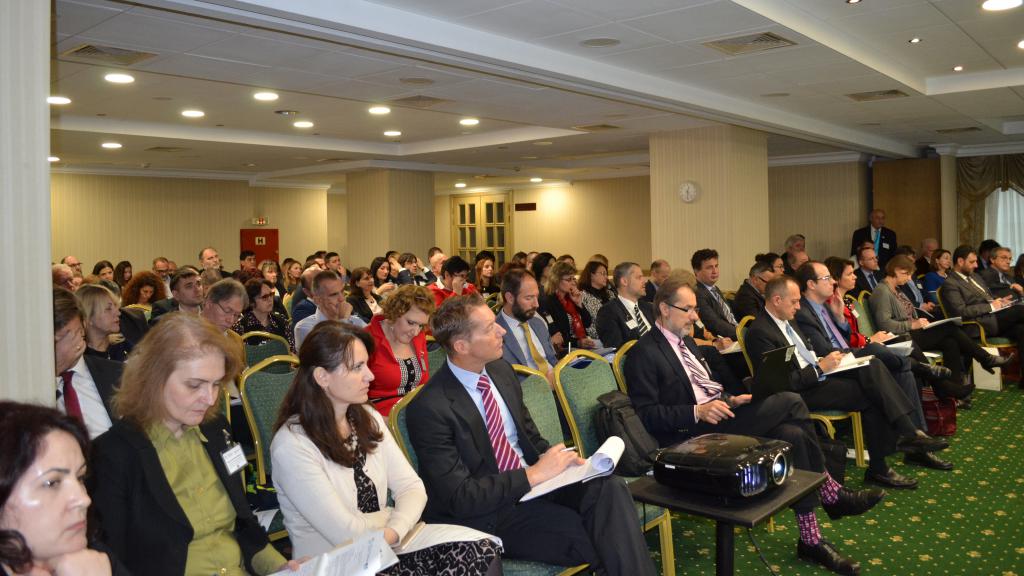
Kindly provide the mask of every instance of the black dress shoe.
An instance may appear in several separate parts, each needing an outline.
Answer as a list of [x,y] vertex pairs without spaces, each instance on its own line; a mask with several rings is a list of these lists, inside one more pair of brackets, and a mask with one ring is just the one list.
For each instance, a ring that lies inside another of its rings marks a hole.
[[860,566],[859,562],[844,556],[830,543],[821,539],[817,545],[806,544],[802,541],[798,541],[797,552],[799,558],[816,563],[835,573],[844,575],[855,576],[860,573]]
[[869,470],[865,471],[865,483],[885,486],[893,488],[904,489],[916,489],[918,484],[917,480],[901,475],[890,468],[883,474],[876,473]]
[[901,452],[908,453],[923,453],[939,451],[948,448],[948,442],[938,438],[934,438],[927,436],[916,435],[901,437],[897,442],[896,449]]
[[857,491],[853,491],[844,487],[839,490],[837,501],[831,504],[822,503],[822,507],[832,520],[836,520],[844,516],[852,516],[859,515],[871,509],[883,499],[886,493],[883,489],[869,488]]
[[921,453],[917,454],[906,454],[903,461],[908,464],[914,464],[938,470],[951,470],[955,467],[952,463],[941,459],[930,453]]
[[936,395],[942,398],[946,398],[963,399],[970,395],[976,389],[975,384],[969,382],[964,384],[958,384],[952,380],[946,379],[931,382],[932,388]]
[[1016,351],[1007,356],[995,355],[990,355],[985,359],[979,362],[984,370],[994,374],[994,368],[999,368],[1012,362],[1016,355]]
[[915,361],[912,362],[912,372],[930,381],[934,381],[947,379],[952,376],[952,371],[948,368],[942,365],[919,362]]

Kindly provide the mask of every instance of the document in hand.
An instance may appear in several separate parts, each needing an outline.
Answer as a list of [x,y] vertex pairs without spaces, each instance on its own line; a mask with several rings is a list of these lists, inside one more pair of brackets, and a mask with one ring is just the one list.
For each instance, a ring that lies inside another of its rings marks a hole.
[[858,358],[851,353],[845,353],[838,366],[831,370],[823,373],[826,375],[836,374],[837,373],[859,368],[868,365],[870,361],[875,356],[871,355]]
[[593,455],[581,465],[571,466],[558,475],[533,487],[528,493],[521,498],[522,502],[531,500],[568,485],[579,482],[585,482],[596,477],[611,475],[624,451],[624,444],[622,439],[616,436],[610,436]]
[[722,355],[742,352],[742,349],[738,341],[734,343],[727,348],[723,349],[719,351]]
[[913,350],[913,342],[909,340],[892,344],[885,343],[886,347],[895,353],[901,356],[908,357],[910,356]]
[[270,576],[373,576],[378,572],[398,562],[398,558],[384,539],[383,531],[374,531],[366,534],[350,542],[302,563],[300,569],[294,572],[287,569],[275,573]]
[[952,317],[946,319],[940,320],[933,322],[931,322],[923,329],[926,330],[942,325],[949,323],[953,323],[958,326],[962,325],[962,317]]
[[501,547],[502,543],[500,538],[465,526],[444,524],[426,524],[420,521],[406,536],[399,544],[393,547],[394,552],[400,555],[414,552],[440,544],[454,542],[468,542],[489,539]]

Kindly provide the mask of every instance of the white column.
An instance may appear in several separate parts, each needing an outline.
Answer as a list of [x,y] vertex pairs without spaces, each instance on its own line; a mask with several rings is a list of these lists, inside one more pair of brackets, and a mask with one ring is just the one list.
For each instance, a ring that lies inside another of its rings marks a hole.
[[46,99],[49,86],[50,24],[51,1],[0,1],[0,168],[0,261],[8,272],[8,280],[0,283],[0,398],[54,404],[55,398],[50,261],[50,202],[48,157],[49,147],[49,114]]
[[933,146],[940,155],[940,195],[941,217],[941,230],[940,245],[948,250],[953,251],[960,243],[958,224],[959,220],[958,205],[956,155],[959,146],[952,144]]

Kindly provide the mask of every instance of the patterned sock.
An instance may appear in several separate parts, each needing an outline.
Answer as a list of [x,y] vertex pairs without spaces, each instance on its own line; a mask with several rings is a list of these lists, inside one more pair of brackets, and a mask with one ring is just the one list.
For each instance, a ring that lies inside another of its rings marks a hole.
[[823,503],[828,504],[834,504],[838,499],[838,494],[842,486],[837,482],[826,472],[826,479],[819,490],[820,497]]
[[802,513],[795,513],[800,535],[800,540],[806,544],[816,546],[821,540],[821,535],[819,526],[814,511]]

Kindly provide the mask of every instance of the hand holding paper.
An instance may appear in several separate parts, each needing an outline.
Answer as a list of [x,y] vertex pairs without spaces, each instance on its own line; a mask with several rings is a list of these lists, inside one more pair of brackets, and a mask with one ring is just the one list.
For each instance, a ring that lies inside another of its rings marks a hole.
[[[534,486],[520,501],[526,502],[565,486],[578,482],[585,482],[596,477],[610,475],[621,457],[624,450],[624,444],[620,437],[611,436],[605,442],[590,458],[580,464],[567,467],[559,474]],[[558,452],[564,456],[573,456],[567,452]],[[560,446],[555,446],[552,450],[558,448],[560,451]]]

